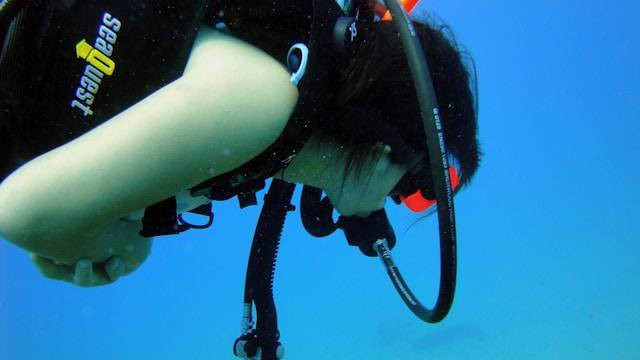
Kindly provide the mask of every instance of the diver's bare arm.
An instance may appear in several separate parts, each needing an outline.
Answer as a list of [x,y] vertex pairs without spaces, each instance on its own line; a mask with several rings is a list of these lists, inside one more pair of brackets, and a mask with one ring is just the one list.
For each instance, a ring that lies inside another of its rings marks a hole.
[[199,33],[183,76],[92,131],[29,162],[9,176],[0,186],[0,235],[22,247],[45,256],[53,249],[64,249],[69,241],[138,209],[142,208],[216,175],[226,172],[246,162],[270,145],[282,131],[297,100],[297,90],[289,82],[289,76],[282,66],[266,54],[247,44],[209,29],[203,29]]

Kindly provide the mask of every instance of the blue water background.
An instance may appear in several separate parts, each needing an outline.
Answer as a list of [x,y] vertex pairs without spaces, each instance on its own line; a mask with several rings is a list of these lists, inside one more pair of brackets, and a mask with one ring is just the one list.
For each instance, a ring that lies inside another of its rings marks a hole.
[[[454,307],[441,324],[429,325],[418,322],[399,299],[378,260],[365,257],[347,245],[342,235],[317,240],[304,232],[297,213],[290,215],[286,226],[275,285],[281,331],[288,359],[640,359],[640,200],[638,160],[640,153],[640,1],[464,1],[422,0],[421,11],[428,7],[447,23],[476,60],[479,76],[480,110],[480,139],[486,156],[472,185],[457,197],[459,278]],[[214,228],[156,240],[151,257],[138,271],[110,286],[86,289],[42,278],[32,266],[24,252],[0,240],[0,359],[232,359],[231,347],[239,332],[245,266],[259,208],[240,210],[235,201],[215,204],[216,220]],[[387,207],[399,237],[395,256],[408,280],[428,305],[433,304],[438,278],[437,232],[434,218],[407,229],[417,218],[389,202]]]

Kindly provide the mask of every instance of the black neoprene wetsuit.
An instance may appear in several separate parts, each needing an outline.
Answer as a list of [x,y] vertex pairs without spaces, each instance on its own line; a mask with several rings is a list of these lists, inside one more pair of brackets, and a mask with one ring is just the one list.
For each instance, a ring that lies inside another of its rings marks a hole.
[[299,41],[310,45],[310,63],[307,74],[299,86],[300,96],[294,112],[280,137],[257,157],[230,172],[204,182],[192,189],[206,195],[212,189],[222,190],[223,198],[235,194],[227,189],[266,179],[287,165],[311,134],[315,124],[322,120],[332,64],[326,33],[329,27],[317,18],[335,18],[342,12],[334,0],[311,0],[237,1],[205,0],[179,1],[172,0],[126,1],[85,0],[32,2],[10,22],[5,31],[0,57],[0,130],[2,153],[0,157],[0,181],[18,167],[39,155],[82,135],[182,75],[199,26],[219,27],[223,23],[231,34],[260,48],[285,65],[289,47]]

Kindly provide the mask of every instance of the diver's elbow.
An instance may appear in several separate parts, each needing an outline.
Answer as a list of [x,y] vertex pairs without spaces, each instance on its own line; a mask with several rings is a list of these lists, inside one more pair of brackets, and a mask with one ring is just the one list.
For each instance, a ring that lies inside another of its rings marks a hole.
[[20,182],[10,177],[0,184],[0,237],[1,237],[20,247],[30,251],[35,251],[43,243],[50,232],[44,225],[47,221],[41,206],[38,206],[38,199],[20,186]]

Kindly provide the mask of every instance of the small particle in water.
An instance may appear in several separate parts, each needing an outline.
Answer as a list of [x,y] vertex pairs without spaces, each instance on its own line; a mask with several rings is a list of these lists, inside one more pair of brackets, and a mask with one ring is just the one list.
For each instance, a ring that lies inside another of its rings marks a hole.
[[229,148],[224,148],[222,152],[224,156],[228,156],[230,155],[230,151]]

